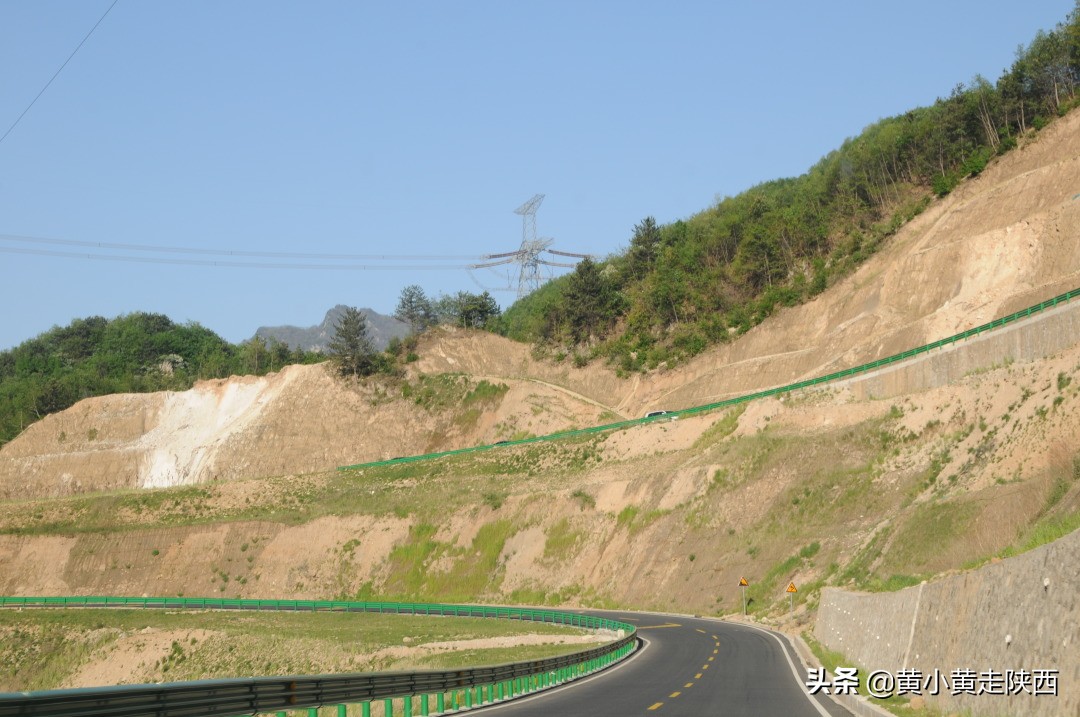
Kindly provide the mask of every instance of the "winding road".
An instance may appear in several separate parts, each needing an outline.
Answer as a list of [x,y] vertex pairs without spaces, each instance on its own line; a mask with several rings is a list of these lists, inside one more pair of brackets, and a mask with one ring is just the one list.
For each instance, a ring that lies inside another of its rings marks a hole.
[[826,696],[810,696],[805,686],[806,675],[791,645],[773,633],[751,626],[708,619],[590,610],[589,614],[636,624],[645,646],[638,654],[604,672],[560,688],[485,709],[498,712],[499,717],[578,715],[621,717],[627,715],[655,715],[659,717],[718,715],[725,717],[839,717],[851,714]]

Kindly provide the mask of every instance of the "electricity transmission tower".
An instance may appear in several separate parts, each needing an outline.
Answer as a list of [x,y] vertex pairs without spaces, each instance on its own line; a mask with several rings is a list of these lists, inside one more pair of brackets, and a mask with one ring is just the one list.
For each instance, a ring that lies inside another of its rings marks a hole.
[[543,262],[539,255],[553,243],[553,239],[537,239],[536,232],[536,213],[544,198],[544,194],[537,194],[513,212],[522,216],[523,223],[522,242],[518,252],[517,260],[521,265],[518,282],[517,297],[521,298],[539,287],[542,282],[540,266]]
[[[489,268],[501,265],[515,263],[520,265],[517,288],[517,297],[521,298],[538,288],[546,279],[550,278],[550,270],[545,274],[541,267],[575,268],[575,263],[551,261],[541,256],[543,253],[574,258],[592,258],[593,255],[560,251],[549,249],[555,240],[548,238],[537,238],[536,213],[545,195],[539,193],[513,211],[522,217],[522,243],[516,251],[481,256],[487,262],[470,265],[468,269]],[[483,286],[470,271],[470,275],[478,285]],[[513,287],[505,289],[512,291]]]

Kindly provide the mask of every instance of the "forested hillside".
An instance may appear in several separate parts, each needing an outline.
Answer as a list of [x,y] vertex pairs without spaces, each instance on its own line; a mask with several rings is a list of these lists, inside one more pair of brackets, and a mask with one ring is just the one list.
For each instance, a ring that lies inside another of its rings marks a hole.
[[258,337],[235,346],[197,323],[177,324],[164,315],[139,312],[109,320],[101,317],[79,318],[66,327],[57,327],[8,351],[0,351],[0,446],[18,434],[23,428],[46,415],[67,408],[83,398],[114,393],[188,389],[196,380],[248,374],[262,375],[288,364],[326,360],[323,354],[292,351],[283,343],[267,343]]
[[1042,128],[1077,105],[1080,80],[1080,2],[1067,18],[1050,32],[1040,32],[994,84],[979,75],[932,105],[879,121],[819,161],[802,176],[763,183],[688,218],[662,225],[649,216],[635,226],[626,251],[599,262],[583,261],[574,272],[551,283],[508,309],[500,324],[501,333],[517,340],[534,341],[560,360],[570,354],[579,365],[595,357],[606,357],[628,372],[687,357],[748,330],[782,305],[793,305],[813,297],[872,254],[889,235],[965,178],[978,175],[993,158],[1032,141]]

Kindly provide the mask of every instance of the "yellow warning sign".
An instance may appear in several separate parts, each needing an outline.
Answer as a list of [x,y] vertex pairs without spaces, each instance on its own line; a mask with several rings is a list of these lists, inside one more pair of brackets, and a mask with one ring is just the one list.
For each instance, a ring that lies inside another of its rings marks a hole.
[[787,590],[788,593],[796,593],[797,589],[793,582],[790,582],[788,587]]
[[749,584],[745,577],[741,577],[739,582],[739,586],[741,587],[745,587],[749,585]]

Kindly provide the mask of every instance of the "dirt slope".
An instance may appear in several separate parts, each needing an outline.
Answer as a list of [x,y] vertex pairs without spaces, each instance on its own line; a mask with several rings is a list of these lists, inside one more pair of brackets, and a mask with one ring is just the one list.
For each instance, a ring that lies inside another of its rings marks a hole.
[[202,382],[187,392],[115,395],[84,400],[68,410],[34,424],[0,451],[0,498],[60,495],[119,488],[150,488],[197,484],[253,476],[271,476],[331,469],[341,465],[493,442],[517,432],[542,433],[595,423],[605,408],[596,402],[538,382],[504,381],[505,393],[462,410],[460,394],[479,382],[461,377],[453,386],[436,384],[434,400],[457,400],[444,407],[425,407],[401,397],[403,384],[393,381],[358,385],[334,377],[328,365],[297,366],[263,377],[244,377]]
[[[741,412],[666,422],[574,443],[495,450],[481,455],[349,474],[317,471],[341,464],[580,426],[656,408],[683,407],[853,364],[915,346],[1080,285],[1080,131],[1080,113],[1074,113],[929,208],[852,275],[809,304],[781,312],[736,341],[677,368],[621,380],[603,366],[576,367],[535,361],[528,348],[487,334],[446,330],[427,337],[405,383],[345,387],[319,367],[294,367],[268,378],[209,382],[183,394],[96,398],[34,425],[0,453],[0,593],[174,593],[280,597],[369,596],[627,604],[640,607],[725,611],[738,604],[737,577],[750,577],[756,602],[766,608],[779,581],[796,580],[813,597],[816,584],[863,584],[928,575],[984,559],[1028,541],[1032,530],[1080,510],[1080,479],[1074,439],[1080,429],[1080,346],[1023,364],[1001,355],[950,384],[880,401],[850,386],[750,404]],[[196,484],[205,489],[62,499],[34,499],[113,487]],[[507,388],[469,402],[481,379]]]
[[84,401],[64,413],[46,418],[0,450],[0,496],[49,495],[117,487],[154,487],[329,469],[336,466],[505,438],[516,432],[536,433],[592,423],[609,407],[612,417],[640,415],[653,408],[681,408],[854,365],[939,338],[1080,285],[1080,200],[1080,113],[1073,113],[918,216],[860,269],[810,303],[783,311],[730,344],[714,349],[678,368],[620,380],[603,365],[582,368],[533,360],[529,348],[488,334],[448,330],[433,334],[424,342],[410,379],[426,374],[459,373],[509,382],[515,389],[467,426],[454,426],[450,415],[437,416],[397,397],[397,386],[346,387],[319,367],[291,367],[274,376],[206,382],[184,393],[96,398]]
[[605,368],[591,366],[581,369],[532,361],[528,348],[485,335],[439,337],[424,351],[419,370],[543,377],[591,396],[608,396],[624,414],[639,415],[653,408],[683,408],[863,363],[941,338],[1080,286],[1080,149],[1080,113],[1075,112],[1049,128],[1033,142],[993,163],[980,177],[967,181],[906,226],[861,268],[810,303],[782,311],[729,345],[713,349],[674,370],[621,381]]

